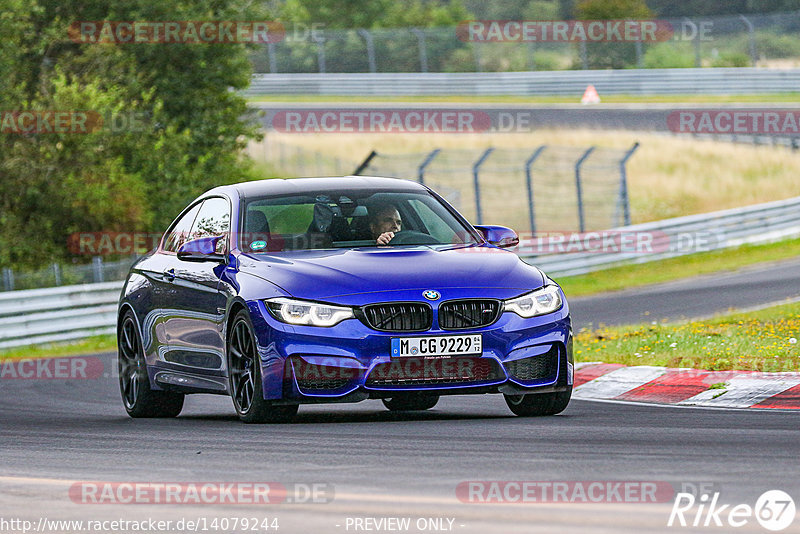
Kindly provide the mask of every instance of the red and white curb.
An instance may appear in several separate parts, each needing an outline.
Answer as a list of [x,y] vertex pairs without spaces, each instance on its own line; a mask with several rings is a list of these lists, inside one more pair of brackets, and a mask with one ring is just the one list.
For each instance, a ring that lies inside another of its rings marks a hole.
[[646,366],[629,366],[591,362],[575,363],[575,373],[573,398],[611,400],[690,406],[742,408],[800,409],[800,372],[768,373],[749,371],[713,371]]

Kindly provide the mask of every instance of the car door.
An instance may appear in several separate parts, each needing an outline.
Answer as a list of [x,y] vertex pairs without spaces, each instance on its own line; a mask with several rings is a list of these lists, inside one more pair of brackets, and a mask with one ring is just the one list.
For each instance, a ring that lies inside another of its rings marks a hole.
[[[170,258],[164,275],[170,280],[169,288],[165,293],[165,308],[167,316],[165,328],[169,346],[168,352],[164,359],[171,364],[189,370],[215,372],[224,370],[225,349],[223,332],[227,297],[220,291],[220,277],[226,264],[215,261],[191,261],[181,260],[174,253]],[[217,252],[226,256],[229,250],[230,219],[231,207],[228,199],[221,197],[211,197],[204,200],[198,211],[191,228],[189,239],[196,239],[201,237],[222,236],[218,244]]]
[[188,237],[201,204],[199,201],[185,210],[169,228],[160,247],[154,253],[137,264],[136,269],[150,287],[149,301],[140,303],[139,308],[141,312],[139,317],[144,349],[149,365],[161,365],[169,349],[165,325],[169,315],[167,293],[171,291],[173,278],[167,271],[172,268],[174,256],[178,248]]

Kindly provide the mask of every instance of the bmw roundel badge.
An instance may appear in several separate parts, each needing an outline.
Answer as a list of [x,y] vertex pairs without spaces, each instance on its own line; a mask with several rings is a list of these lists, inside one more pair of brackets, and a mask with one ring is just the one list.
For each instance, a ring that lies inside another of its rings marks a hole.
[[423,292],[423,297],[427,299],[427,300],[434,301],[439,299],[441,294],[437,291],[433,290],[427,290]]

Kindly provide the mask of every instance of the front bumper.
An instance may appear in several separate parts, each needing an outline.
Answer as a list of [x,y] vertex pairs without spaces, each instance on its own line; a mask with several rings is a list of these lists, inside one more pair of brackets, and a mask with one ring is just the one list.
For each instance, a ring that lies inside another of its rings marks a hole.
[[[397,391],[426,391],[441,394],[500,392],[514,394],[562,390],[572,385],[573,366],[571,325],[567,306],[553,314],[527,319],[506,311],[493,325],[471,330],[447,331],[434,328],[425,332],[412,334],[379,332],[368,327],[354,318],[330,328],[289,325],[276,320],[259,300],[249,304],[258,339],[265,399],[295,402],[342,402],[389,397]],[[394,337],[453,335],[458,334],[482,334],[484,352],[475,355],[441,358],[390,358],[390,340]]]

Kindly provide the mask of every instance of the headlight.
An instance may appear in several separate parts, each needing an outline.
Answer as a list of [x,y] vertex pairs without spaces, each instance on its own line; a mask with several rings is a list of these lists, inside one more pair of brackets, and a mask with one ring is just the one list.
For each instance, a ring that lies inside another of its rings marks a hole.
[[285,298],[276,298],[265,301],[267,308],[275,318],[283,322],[296,325],[307,325],[325,327],[331,327],[346,319],[355,318],[351,308],[335,306]]
[[542,288],[516,298],[504,301],[505,310],[513,312],[525,318],[529,318],[554,312],[561,308],[563,304],[558,287],[554,285],[549,285]]

